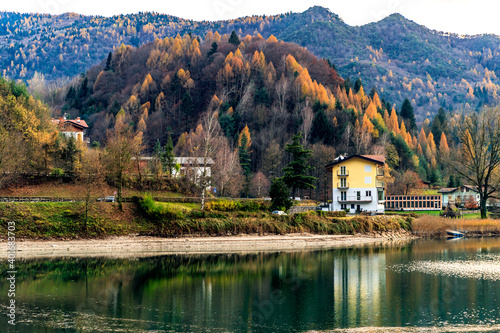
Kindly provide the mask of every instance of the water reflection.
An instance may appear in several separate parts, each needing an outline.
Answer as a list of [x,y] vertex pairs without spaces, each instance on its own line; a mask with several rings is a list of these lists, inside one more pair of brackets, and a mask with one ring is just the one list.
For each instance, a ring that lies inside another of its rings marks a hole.
[[[160,332],[296,332],[352,327],[376,326],[381,327],[405,327],[443,326],[453,324],[493,325],[500,322],[498,310],[500,306],[500,282],[496,281],[390,269],[416,261],[439,261],[474,260],[474,256],[497,256],[500,252],[500,239],[481,240],[465,240],[458,242],[422,241],[399,246],[354,248],[312,252],[208,255],[173,255],[135,259],[74,258],[46,260],[29,260],[18,263],[19,270],[17,283],[18,325],[15,332],[145,332],[153,330]],[[5,291],[8,285],[2,279],[0,289]],[[6,297],[0,294],[0,301],[5,305]]]

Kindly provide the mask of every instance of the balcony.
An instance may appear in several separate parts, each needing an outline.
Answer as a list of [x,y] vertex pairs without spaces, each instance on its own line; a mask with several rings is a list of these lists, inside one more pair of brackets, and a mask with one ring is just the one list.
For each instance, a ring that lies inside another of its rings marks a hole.
[[385,176],[384,169],[380,168],[377,168],[377,173],[376,175],[378,178],[383,177]]
[[372,202],[373,200],[372,196],[348,196],[344,198],[340,197],[338,197],[338,202],[341,203],[365,203]]
[[348,177],[349,175],[349,171],[347,170],[341,171],[343,170],[337,170],[337,176],[340,177]]
[[341,183],[337,183],[337,188],[340,190],[348,189],[349,187],[349,183],[345,183],[343,184]]
[[376,187],[379,188],[385,188],[385,183],[382,181],[377,181],[376,183]]

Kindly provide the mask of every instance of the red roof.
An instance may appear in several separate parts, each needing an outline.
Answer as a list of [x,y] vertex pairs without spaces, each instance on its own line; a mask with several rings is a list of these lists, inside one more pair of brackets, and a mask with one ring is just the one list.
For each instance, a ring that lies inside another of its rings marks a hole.
[[366,158],[369,159],[380,162],[381,163],[385,163],[385,156],[383,155],[361,155],[361,156]]
[[380,164],[384,165],[385,163],[385,156],[381,155],[354,155],[347,157],[343,157],[341,156],[335,160],[336,161],[326,166],[327,169],[331,169],[334,166],[338,164],[346,161],[353,158],[359,158],[367,160]]
[[89,128],[88,127],[87,123],[83,120],[66,120],[66,123],[70,123],[76,126],[77,126],[87,129],[85,128]]
[[86,121],[82,120],[79,118],[71,120],[69,119],[65,120],[61,118],[57,119],[52,119],[52,122],[57,125],[61,125],[61,121],[64,123],[69,123],[83,129],[87,129],[88,127]]

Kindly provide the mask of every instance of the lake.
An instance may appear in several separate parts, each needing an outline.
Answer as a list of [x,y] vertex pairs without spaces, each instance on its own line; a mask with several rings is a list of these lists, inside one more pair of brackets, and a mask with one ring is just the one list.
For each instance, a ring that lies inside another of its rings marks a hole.
[[[143,258],[118,259],[100,258],[63,258],[17,261],[17,324],[15,329],[5,324],[0,327],[1,332],[293,332],[322,331],[368,327],[381,327],[383,331],[402,327],[409,331],[419,331],[432,327],[444,332],[452,328],[465,328],[471,331],[500,331],[500,239],[465,239],[453,241],[422,240],[388,246],[372,246],[303,252],[240,254],[170,255]],[[3,278],[0,284],[3,319],[6,324],[7,281]],[[6,264],[2,263],[3,272],[7,270]]]

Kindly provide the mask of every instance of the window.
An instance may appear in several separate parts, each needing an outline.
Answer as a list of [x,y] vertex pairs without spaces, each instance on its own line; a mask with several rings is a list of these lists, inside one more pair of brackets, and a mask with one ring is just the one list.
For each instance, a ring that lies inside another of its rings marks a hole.
[[346,171],[346,166],[341,166],[340,169],[340,173],[341,175],[345,175],[347,174]]
[[355,209],[355,205],[353,204],[351,204],[351,209]]
[[365,177],[365,184],[372,184],[372,177]]
[[382,191],[378,191],[378,199],[379,201],[383,201],[384,199],[384,192]]
[[347,209],[347,208],[346,204],[341,204],[341,209],[343,210]]
[[341,199],[342,201],[346,201],[346,194],[348,194],[344,191],[342,191],[341,194]]
[[340,184],[341,188],[345,188],[347,187],[346,178],[341,178],[340,180]]
[[372,170],[372,169],[371,165],[365,165],[365,172],[371,172]]
[[367,197],[371,197],[371,191],[366,191],[366,195]]

